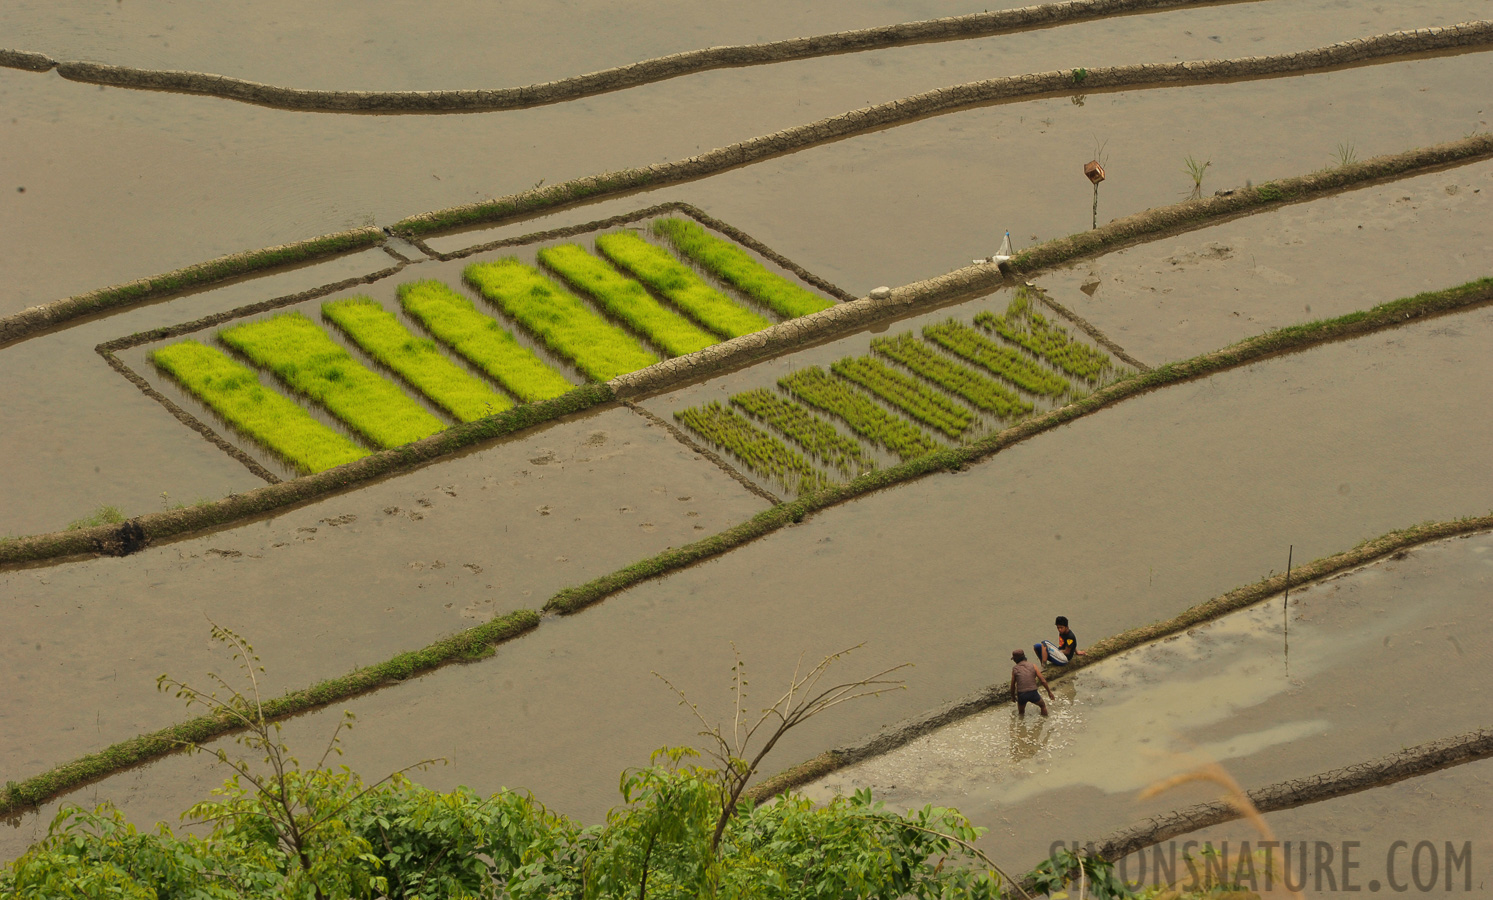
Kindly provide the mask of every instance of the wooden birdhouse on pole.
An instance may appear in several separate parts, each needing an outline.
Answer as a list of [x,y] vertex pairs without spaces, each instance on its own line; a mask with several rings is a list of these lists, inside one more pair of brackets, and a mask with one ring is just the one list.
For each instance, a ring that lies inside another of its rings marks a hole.
[[1085,164],[1084,169],[1084,173],[1091,183],[1097,186],[1101,182],[1105,180],[1105,173],[1103,167],[1096,159]]

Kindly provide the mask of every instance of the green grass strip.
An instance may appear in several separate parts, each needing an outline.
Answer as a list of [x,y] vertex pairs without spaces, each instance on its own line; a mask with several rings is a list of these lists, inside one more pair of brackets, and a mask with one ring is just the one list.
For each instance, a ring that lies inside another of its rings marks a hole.
[[387,448],[409,443],[444,429],[445,424],[392,383],[355,360],[320,327],[297,311],[239,325],[219,332],[219,339],[270,371],[295,390],[324,406],[329,412],[380,447]]
[[683,356],[719,342],[718,338],[666,307],[653,297],[642,284],[620,273],[606,262],[574,243],[543,248],[537,254],[541,263],[559,275],[573,288],[590,296],[606,311],[646,337],[671,356]]
[[986,369],[999,377],[1032,394],[1047,396],[1061,395],[1071,387],[1067,380],[1045,368],[1013,348],[1006,347],[988,339],[975,330],[953,319],[923,328],[923,336],[955,354]]
[[369,356],[395,372],[434,403],[460,421],[468,422],[512,408],[512,402],[444,356],[433,341],[416,336],[401,324],[397,317],[371,298],[358,296],[322,304],[322,316],[340,329]]
[[919,428],[893,415],[843,381],[833,378],[819,367],[809,367],[786,376],[778,382],[783,389],[809,405],[841,418],[855,431],[867,439],[906,460],[934,451],[940,446]]
[[863,447],[859,442],[842,434],[832,425],[819,418],[803,406],[768,389],[759,388],[731,396],[730,402],[754,417],[770,425],[803,448],[815,459],[847,475],[852,475],[875,468],[875,462],[863,452]]
[[974,422],[974,416],[969,410],[937,391],[898,371],[892,369],[875,357],[863,356],[838,360],[830,366],[833,373],[863,387],[913,418],[955,439],[963,435]]
[[711,287],[688,266],[680,262],[667,251],[627,230],[597,236],[596,243],[599,251],[611,261],[659,293],[692,318],[713,332],[726,338],[734,338],[770,327],[773,323]]
[[697,223],[679,218],[664,218],[654,221],[652,228],[654,233],[665,238],[681,253],[717,277],[786,318],[794,318],[820,311],[835,304],[779,276],[758,263],[752,256],[732,242],[713,236]]
[[303,473],[319,472],[367,456],[368,452],[344,435],[318,421],[299,404],[260,384],[256,373],[214,348],[189,339],[151,351],[150,361],[234,427]]
[[880,337],[872,339],[871,348],[874,352],[893,360],[969,402],[977,408],[1006,419],[1030,413],[1033,409],[1032,405],[993,380],[946,358],[915,337],[910,331],[895,337]]
[[608,322],[583,302],[533,268],[514,258],[505,258],[495,261],[470,264],[464,270],[464,278],[488,299],[536,336],[549,349],[572,362],[590,379],[601,382],[651,365],[659,360],[622,329]]
[[495,319],[480,312],[470,300],[440,281],[424,280],[400,284],[398,294],[402,308],[436,338],[491,377],[524,402],[533,402],[562,396],[574,387],[565,377],[521,343]]
[[733,454],[756,473],[794,488],[800,494],[822,487],[823,478],[809,461],[778,439],[757,428],[744,418],[716,400],[706,405],[675,411],[674,417],[711,443]]
[[1047,360],[1070,375],[1094,382],[1114,366],[1108,354],[1072,338],[1066,328],[1050,322],[1041,314],[1031,309],[1029,299],[1024,288],[1019,287],[1004,316],[998,316],[987,311],[977,314],[974,319],[974,325],[989,330]]

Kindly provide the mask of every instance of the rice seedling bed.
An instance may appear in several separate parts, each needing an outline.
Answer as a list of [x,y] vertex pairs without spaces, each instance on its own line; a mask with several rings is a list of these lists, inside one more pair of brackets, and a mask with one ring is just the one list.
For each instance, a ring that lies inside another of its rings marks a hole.
[[315,473],[368,456],[368,452],[344,435],[319,422],[299,404],[260,384],[256,373],[219,350],[193,340],[184,340],[152,351],[150,361],[235,428],[280,457],[301,473]]
[[794,318],[832,307],[833,302],[809,291],[768,270],[735,244],[709,234],[701,225],[679,218],[657,219],[652,226],[653,232],[669,241],[675,249],[714,275],[763,305],[788,318]]
[[588,378],[599,382],[646,367],[658,361],[657,357],[620,328],[608,322],[579,299],[532,267],[510,257],[489,262],[472,263],[464,269],[464,278],[484,296],[531,332],[552,351],[574,363]]
[[854,475],[875,468],[875,462],[867,455],[859,442],[845,436],[832,425],[819,418],[802,405],[765,388],[758,388],[733,395],[729,401],[752,416],[770,425],[807,451],[813,458],[847,475]]
[[688,266],[682,263],[665,250],[630,232],[622,231],[599,235],[596,240],[597,249],[613,263],[656,291],[704,327],[725,338],[734,338],[770,327],[773,323],[711,287]]
[[563,395],[574,387],[570,381],[521,343],[495,319],[480,312],[470,300],[440,281],[425,280],[400,284],[398,294],[402,308],[436,338],[496,381],[523,402],[533,402],[550,399]]
[[373,359],[393,371],[437,405],[460,421],[467,422],[512,408],[513,402],[444,356],[432,340],[416,336],[401,324],[396,316],[370,297],[357,296],[322,304],[323,317],[337,327]]
[[777,480],[800,494],[817,489],[825,484],[825,479],[807,459],[778,439],[756,427],[746,419],[718,401],[712,401],[707,405],[675,411],[675,418],[714,445],[733,454],[758,475]]
[[967,401],[980,410],[992,413],[1004,420],[1032,412],[1033,405],[991,379],[946,358],[915,337],[910,331],[893,338],[876,338],[871,341],[871,348],[874,352],[899,363],[912,371]]
[[363,366],[309,318],[297,311],[224,329],[218,336],[221,341],[273,373],[294,390],[309,397],[357,432],[382,448],[401,446],[445,429],[445,424],[391,382]]
[[833,373],[862,387],[913,418],[955,439],[959,438],[974,423],[974,416],[969,410],[946,396],[891,368],[872,356],[842,358],[830,366]]
[[686,355],[717,343],[719,339],[657,301],[642,284],[621,274],[605,261],[575,243],[542,248],[537,255],[542,264],[557,274],[573,288],[591,297],[607,312],[647,338],[672,357]]
[[987,311],[977,314],[974,319],[975,325],[997,334],[1008,341],[1019,345],[1050,362],[1068,374],[1095,383],[1114,366],[1108,354],[1072,338],[1066,328],[1048,321],[1046,317],[1032,309],[1025,287],[1017,290],[1004,316],[999,316]]
[[938,449],[939,445],[919,428],[892,415],[867,396],[858,392],[844,381],[833,378],[820,367],[809,367],[793,373],[779,380],[779,385],[786,391],[809,405],[842,419],[855,431],[873,443],[883,447],[906,461]]
[[1056,396],[1070,390],[1070,382],[1018,351],[990,340],[971,327],[952,319],[940,324],[927,326],[923,330],[924,337],[963,358],[984,368],[1021,389],[1038,396]]

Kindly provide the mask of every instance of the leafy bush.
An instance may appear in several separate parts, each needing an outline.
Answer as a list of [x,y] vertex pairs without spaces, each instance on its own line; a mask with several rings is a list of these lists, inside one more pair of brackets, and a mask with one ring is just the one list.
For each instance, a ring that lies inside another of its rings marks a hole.
[[890,368],[873,356],[840,359],[830,366],[832,372],[863,387],[915,419],[957,439],[970,427],[974,420],[972,413],[949,398],[905,375]]
[[766,389],[760,388],[731,396],[730,402],[751,415],[772,426],[805,449],[814,458],[848,475],[852,475],[875,468],[875,462],[864,453],[860,442],[842,435],[833,425],[820,419],[802,405]]
[[843,381],[835,379],[818,367],[811,367],[793,373],[779,380],[779,385],[786,391],[808,404],[840,418],[856,432],[876,444],[884,447],[904,460],[911,459],[938,449],[938,445],[919,428],[890,414],[868,397],[857,392]]
[[893,338],[880,337],[872,340],[871,350],[899,363],[921,376],[961,397],[979,409],[993,413],[1002,418],[1023,415],[1032,411],[1033,405],[989,378],[944,357],[908,332]]
[[967,360],[981,366],[999,377],[1032,394],[1051,396],[1059,395],[1070,389],[1069,382],[1016,350],[993,342],[973,329],[951,318],[944,323],[926,326],[923,331],[924,337]]
[[776,438],[757,428],[745,419],[716,401],[706,405],[675,411],[675,417],[711,443],[732,453],[758,475],[780,481],[801,493],[816,489],[823,485],[823,478],[808,460]]
[[1047,320],[1043,315],[1032,310],[1025,289],[1020,288],[1011,302],[1005,316],[997,316],[989,312],[981,312],[974,317],[975,325],[989,330],[1047,360],[1070,375],[1094,382],[1099,380],[1113,365],[1110,357],[1102,351],[1073,339],[1066,329]]
[[660,303],[638,282],[619,273],[606,262],[574,243],[542,248],[538,254],[539,261],[559,275],[572,287],[594,298],[603,309],[646,337],[671,356],[682,356],[715,344],[718,339]]
[[727,338],[737,337],[770,327],[770,321],[711,287],[688,266],[680,262],[665,250],[628,231],[600,235],[595,243],[603,255],[663,296],[688,315],[713,332]]
[[794,318],[829,308],[834,303],[773,273],[735,244],[712,235],[697,223],[677,218],[664,218],[653,222],[652,231],[667,239],[676,249],[712,274],[786,318]]

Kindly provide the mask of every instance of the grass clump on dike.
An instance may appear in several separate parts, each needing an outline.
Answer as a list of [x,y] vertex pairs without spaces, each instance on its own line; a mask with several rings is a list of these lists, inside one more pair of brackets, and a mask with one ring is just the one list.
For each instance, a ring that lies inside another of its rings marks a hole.
[[261,385],[255,372],[232,359],[219,350],[189,339],[152,351],[150,361],[235,428],[275,454],[303,474],[315,473],[368,456],[368,452],[344,435],[316,420],[301,405]]
[[397,290],[402,308],[440,341],[487,374],[525,403],[562,396],[574,387],[570,381],[521,343],[495,319],[480,312],[471,301],[440,281],[425,280],[401,284]]
[[356,361],[322,329],[300,312],[290,312],[228,328],[218,334],[220,340],[276,375],[291,388],[315,400],[345,424],[380,447],[387,448],[404,445],[444,430],[445,424],[393,384]]
[[1015,350],[992,341],[968,326],[952,318],[944,323],[926,326],[923,331],[924,337],[963,358],[982,367],[1019,388],[1038,396],[1058,396],[1071,389],[1070,382]]
[[1067,329],[1048,321],[1046,317],[1032,309],[1025,288],[1020,288],[1011,302],[1004,317],[987,312],[978,313],[974,319],[975,325],[997,334],[1008,341],[1019,345],[1050,362],[1068,374],[1092,382],[1098,382],[1114,365],[1108,354],[1072,338]]
[[809,405],[842,419],[855,431],[873,443],[884,447],[905,461],[939,449],[939,445],[919,428],[890,414],[868,397],[855,391],[848,383],[834,378],[818,367],[810,367],[781,378],[778,384],[786,391]]
[[730,402],[754,417],[770,425],[796,443],[817,460],[847,475],[853,475],[875,468],[875,462],[865,454],[859,442],[843,435],[832,425],[816,416],[802,405],[764,388],[759,388],[731,396]]
[[603,382],[659,362],[657,358],[622,329],[608,322],[583,302],[530,266],[512,257],[489,262],[474,263],[464,268],[464,278],[486,298],[516,320],[555,353],[571,361],[590,379]]
[[744,418],[716,400],[706,405],[675,411],[674,417],[717,447],[727,450],[741,460],[755,473],[778,481],[802,493],[817,489],[825,484],[823,478],[808,460],[776,438],[757,428]]
[[572,287],[594,298],[603,309],[649,339],[653,344],[672,356],[683,356],[719,342],[717,338],[657,301],[640,283],[621,274],[606,262],[574,243],[542,248],[537,254],[541,263],[559,275]]
[[681,253],[717,277],[786,318],[794,318],[820,311],[834,305],[834,303],[773,273],[735,244],[710,234],[699,224],[678,218],[664,218],[654,222],[652,229],[654,233],[665,238]]
[[912,371],[967,401],[977,408],[1006,419],[1027,414],[1033,411],[1033,405],[991,379],[944,357],[914,336],[910,331],[892,338],[884,337],[874,338],[871,343],[872,351],[899,363]]
[[889,367],[874,357],[866,356],[841,359],[831,365],[831,372],[864,388],[915,419],[955,439],[961,437],[975,421],[971,412],[946,396]]
[[770,327],[773,323],[711,287],[688,266],[682,263],[665,250],[630,232],[622,231],[599,236],[596,240],[597,249],[616,265],[656,291],[700,324],[724,338],[734,338]]
[[437,405],[462,422],[468,422],[511,408],[512,402],[444,356],[430,339],[418,337],[402,325],[396,316],[371,298],[361,296],[325,303],[322,307],[323,317],[341,330],[369,356],[396,373]]

